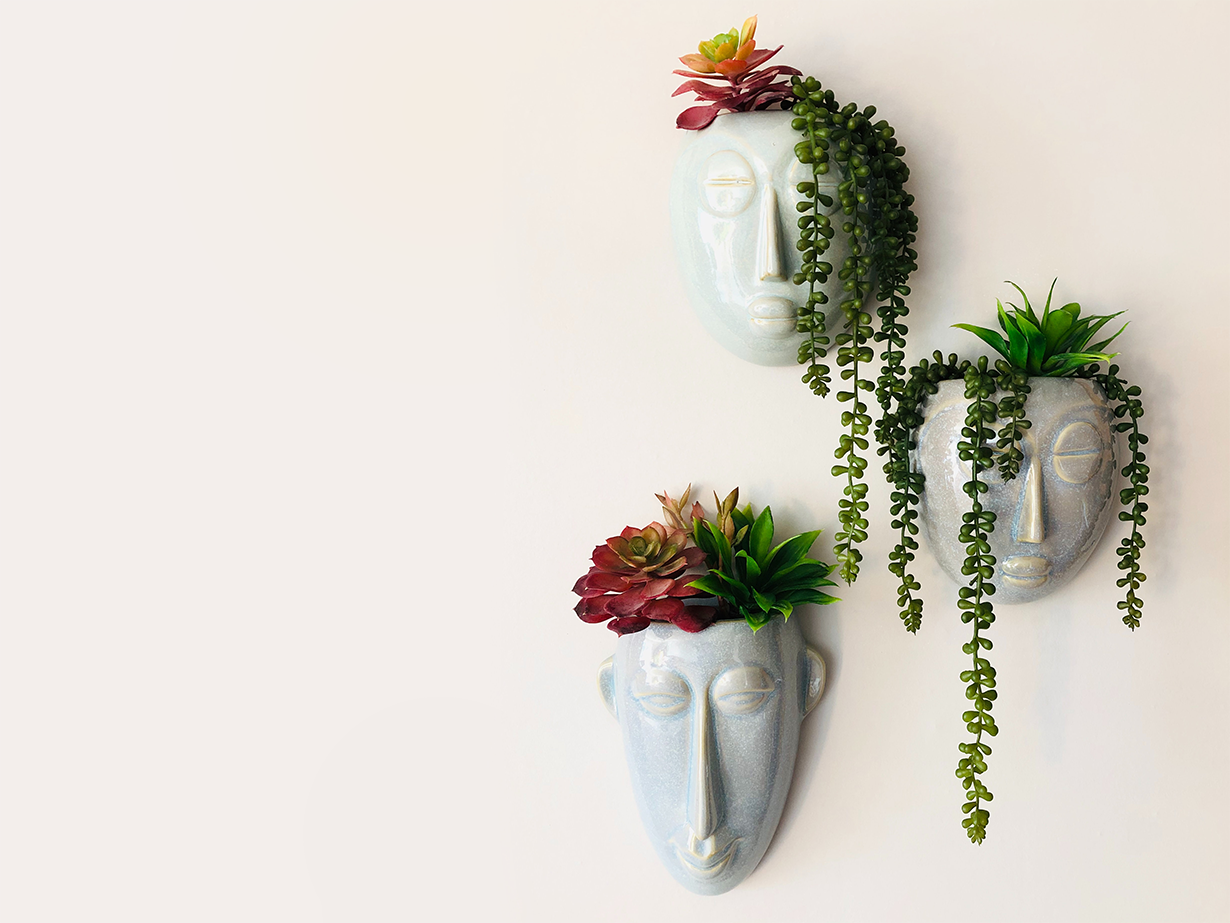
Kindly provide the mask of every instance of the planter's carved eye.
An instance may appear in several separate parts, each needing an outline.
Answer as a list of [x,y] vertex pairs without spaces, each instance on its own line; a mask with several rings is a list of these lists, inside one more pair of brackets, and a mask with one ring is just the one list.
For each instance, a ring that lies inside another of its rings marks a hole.
[[1103,441],[1095,427],[1084,421],[1070,424],[1061,431],[1055,441],[1053,452],[1053,462],[1056,473],[1063,481],[1074,484],[1082,484],[1090,480],[1098,471],[1103,463],[1104,449]]
[[713,687],[713,694],[716,705],[723,713],[734,715],[750,714],[763,706],[775,689],[775,683],[772,677],[763,669],[757,666],[740,666],[729,669],[718,678]]
[[640,671],[633,680],[632,694],[641,706],[652,714],[666,717],[678,714],[689,706],[691,699],[691,692],[685,680],[673,671],[657,668]]
[[708,158],[701,178],[705,204],[712,213],[721,216],[734,216],[745,210],[755,196],[756,186],[752,168],[744,158],[734,151],[719,151]]

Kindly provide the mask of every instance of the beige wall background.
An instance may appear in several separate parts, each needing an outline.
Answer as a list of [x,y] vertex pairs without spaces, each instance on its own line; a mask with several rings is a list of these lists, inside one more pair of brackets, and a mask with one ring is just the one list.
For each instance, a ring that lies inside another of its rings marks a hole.
[[[4,444],[0,489],[0,916],[9,921],[326,920],[1224,920],[1230,918],[1230,637],[1227,626],[1227,56],[1230,10],[1225,3],[724,2],[526,3],[5,4],[0,9],[0,404]],[[901,630],[888,571],[887,487],[872,468],[873,527],[863,578],[836,605],[799,616],[830,664],[830,689],[807,723],[786,815],[760,870],[730,895],[704,900],[681,890],[659,866],[635,814],[617,729],[597,698],[594,675],[615,637],[573,617],[570,589],[597,541],[658,514],[654,490],[741,491],[791,532],[823,525],[820,554],[830,560],[839,486],[829,475],[840,407],[811,397],[794,370],[746,366],[708,341],[687,305],[671,247],[665,202],[672,160],[685,139],[674,128],[675,57],[754,12],[764,41],[847,100],[875,104],[906,143],[922,230],[912,300],[910,357],[981,346],[952,322],[988,322],[1005,278],[1103,312],[1128,310],[1122,368],[1145,389],[1152,470],[1144,627],[1129,633],[1115,608],[1117,523],[1074,583],[1044,603],[1002,609],[992,631],[1000,683],[990,839],[975,849],[959,827],[963,640],[951,585],[924,548],[918,562],[928,613],[918,637]]]

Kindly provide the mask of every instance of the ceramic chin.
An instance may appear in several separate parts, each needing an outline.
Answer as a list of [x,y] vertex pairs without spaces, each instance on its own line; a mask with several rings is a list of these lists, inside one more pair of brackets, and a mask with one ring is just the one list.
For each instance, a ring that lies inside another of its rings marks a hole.
[[[1079,378],[1031,378],[1025,414],[1032,423],[1021,446],[1024,456],[1020,472],[1014,480],[1003,481],[996,470],[982,474],[990,488],[981,501],[997,517],[989,542],[997,563],[995,571],[996,602],[1015,603],[1037,600],[1067,583],[1088,559],[1111,519],[1113,489],[1117,470],[1112,411],[1100,386]],[[924,407],[924,421],[919,429],[915,461],[926,480],[919,507],[931,550],[947,574],[963,586],[970,579],[960,574],[966,551],[959,539],[962,514],[968,511],[970,500],[961,488],[970,478],[969,464],[959,459],[957,448],[969,403],[961,381],[944,381]]]
[[[671,219],[676,248],[688,295],[702,324],[723,347],[743,359],[766,366],[795,364],[801,337],[796,332],[796,308],[807,299],[807,288],[791,281],[802,265],[795,243],[798,235],[797,184],[812,179],[811,167],[797,162],[793,149],[801,136],[791,128],[791,112],[770,111],[721,115],[710,127],[694,133],[675,165],[670,192]],[[820,212],[831,216],[840,212],[836,196],[840,173],[835,167],[820,179],[820,192],[833,196],[835,205]],[[850,254],[845,235],[837,234],[824,258],[836,267]],[[832,307],[840,303],[841,284],[834,273],[824,288]]]
[[599,685],[607,705],[620,723],[635,796],[644,826],[663,864],[680,884],[697,894],[716,895],[734,888],[753,871],[764,854],[780,820],[794,768],[801,721],[818,701],[825,683],[825,666],[819,655],[804,642],[797,620],[783,621],[779,617],[755,633],[742,621],[720,621],[700,632],[690,634],[664,622],[619,638],[616,654],[600,667]]

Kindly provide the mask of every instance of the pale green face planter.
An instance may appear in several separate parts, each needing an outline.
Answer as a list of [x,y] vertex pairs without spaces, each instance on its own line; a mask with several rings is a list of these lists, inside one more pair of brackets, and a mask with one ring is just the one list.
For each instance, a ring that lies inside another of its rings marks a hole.
[[[1031,378],[1025,414],[1032,424],[1023,443],[1024,462],[1017,477],[1005,483],[996,471],[982,473],[990,489],[982,497],[983,506],[996,514],[995,528],[989,540],[996,561],[994,601],[1008,603],[1029,602],[1051,593],[1072,578],[1089,557],[1112,517],[1114,484],[1117,471],[1112,411],[1101,389],[1090,381],[1068,378]],[[931,549],[944,570],[962,586],[971,578],[960,574],[966,551],[959,539],[961,519],[972,503],[961,487],[970,479],[969,464],[959,459],[957,448],[969,403],[961,381],[946,381],[926,404],[914,460],[926,478],[919,508]]]
[[755,633],[742,621],[721,621],[698,633],[687,633],[664,622],[619,638],[616,654],[600,667],[599,685],[607,705],[620,723],[634,792],[644,826],[664,866],[679,883],[696,894],[715,895],[732,889],[752,872],[764,854],[780,820],[794,768],[802,718],[816,705],[824,688],[825,666],[818,653],[805,644],[796,618],[784,623],[779,617]]
[[[702,324],[723,347],[741,358],[762,365],[794,365],[801,337],[796,331],[797,306],[806,301],[808,288],[793,284],[793,274],[801,269],[798,239],[797,183],[812,180],[811,167],[797,162],[793,148],[802,136],[790,128],[791,112],[727,113],[693,136],[675,165],[670,192],[671,221],[678,257],[688,295]],[[836,197],[840,174],[835,164],[820,180],[820,191],[834,197],[834,205],[820,212],[831,217],[838,232],[824,258],[837,269],[849,254]],[[840,302],[841,284],[834,273],[824,288],[833,308]]]

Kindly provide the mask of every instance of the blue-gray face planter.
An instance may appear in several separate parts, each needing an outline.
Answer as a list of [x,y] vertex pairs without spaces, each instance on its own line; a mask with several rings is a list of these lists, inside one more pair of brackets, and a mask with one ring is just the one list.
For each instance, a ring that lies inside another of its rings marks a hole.
[[[1117,472],[1112,410],[1100,388],[1089,381],[1067,378],[1031,378],[1025,414],[1032,424],[1023,443],[1024,462],[1017,477],[1005,483],[995,471],[981,475],[990,486],[982,501],[985,508],[997,514],[990,550],[996,556],[995,600],[1007,603],[1028,602],[1046,595],[1070,580],[1089,557],[1111,519],[1114,481]],[[915,459],[926,480],[919,508],[930,548],[945,571],[962,586],[971,579],[961,574],[966,552],[959,538],[961,515],[969,510],[970,500],[961,488],[970,478],[969,465],[959,459],[957,448],[968,407],[963,381],[948,381],[926,403]]]
[[[807,299],[807,287],[793,284],[793,276],[802,266],[795,242],[798,236],[797,183],[812,180],[811,167],[797,163],[793,149],[801,136],[790,128],[790,112],[754,112],[722,115],[709,127],[695,133],[675,164],[670,193],[671,219],[676,248],[688,295],[702,324],[721,345],[739,357],[762,365],[794,365],[801,336],[796,333],[796,307]],[[820,178],[820,191],[834,197],[834,205],[821,213],[832,216],[840,213],[836,198],[839,173],[835,168]],[[836,234],[824,258],[838,268],[850,252],[844,235]],[[824,288],[833,308],[841,299],[842,284],[834,273]]]
[[793,772],[801,721],[823,692],[825,669],[820,656],[804,643],[797,622],[777,619],[755,633],[744,622],[723,621],[692,635],[663,622],[619,639],[615,656],[603,664],[598,679],[605,701],[620,722],[634,791],[644,826],[665,866],[680,884],[697,894],[718,895],[736,886],[753,871],[767,848],[779,822]]

